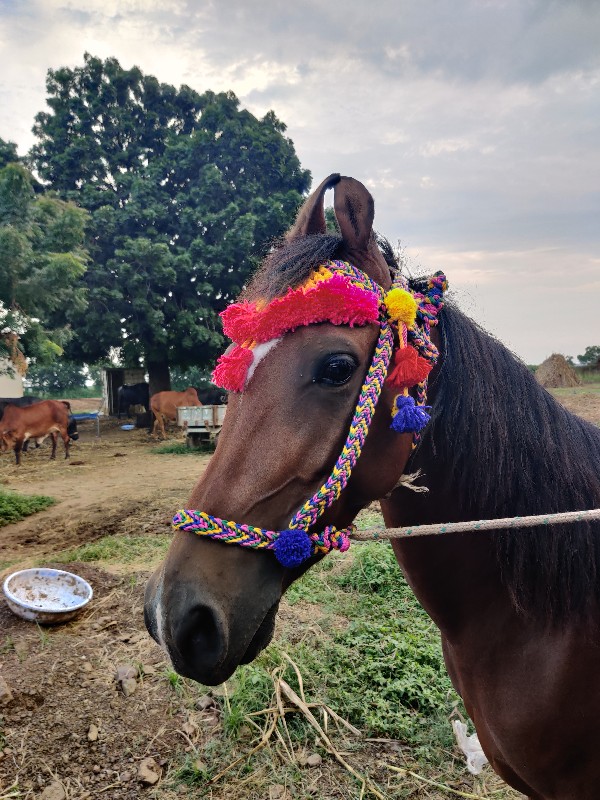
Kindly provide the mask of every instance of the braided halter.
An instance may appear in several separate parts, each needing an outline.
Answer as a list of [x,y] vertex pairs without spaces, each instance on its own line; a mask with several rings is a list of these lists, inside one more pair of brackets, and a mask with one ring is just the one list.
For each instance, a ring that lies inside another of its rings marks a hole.
[[[326,321],[336,324],[366,324],[377,321],[380,329],[371,364],[360,392],[347,439],[330,476],[314,495],[297,511],[286,530],[273,531],[220,519],[201,511],[181,510],[173,517],[174,530],[188,531],[225,543],[258,549],[273,550],[282,566],[293,568],[314,556],[337,549],[343,552],[349,548],[354,525],[340,530],[328,525],[322,532],[308,532],[320,516],[339,498],[361,453],[386,378],[400,391],[394,403],[392,429],[401,433],[411,432],[415,438],[428,420],[426,401],[427,375],[437,359],[438,353],[430,338],[430,326],[437,323],[437,315],[443,304],[443,292],[447,287],[445,276],[438,272],[420,291],[411,292],[405,279],[398,275],[388,293],[364,273],[346,262],[329,261],[314,272],[304,285],[269,303],[240,303],[229,307],[223,314],[225,331],[238,344],[220,358],[213,376],[214,382],[231,391],[244,391],[254,356],[252,351],[258,346],[302,325]],[[392,360],[396,328],[398,345],[392,369],[388,372]],[[408,393],[408,388],[417,385],[417,404]]]

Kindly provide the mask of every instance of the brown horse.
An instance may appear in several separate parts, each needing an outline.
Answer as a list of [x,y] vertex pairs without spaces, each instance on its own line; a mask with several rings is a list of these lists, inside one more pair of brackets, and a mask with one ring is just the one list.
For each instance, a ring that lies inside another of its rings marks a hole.
[[[600,583],[600,524],[580,524],[398,540],[392,546],[414,592],[440,629],[448,671],[468,710],[493,768],[513,787],[538,800],[592,800],[600,795],[600,696],[594,690],[600,671],[599,607]],[[413,452],[411,435],[389,430],[393,391],[385,385],[361,456],[345,490],[317,524],[344,526],[372,499],[381,499],[386,524],[394,526],[575,510],[600,506],[600,430],[563,410],[537,383],[524,365],[455,308],[444,307],[436,334],[441,356],[430,378],[431,420]],[[276,530],[285,528],[294,512],[323,483],[339,455],[378,334],[377,325],[349,327],[324,323],[301,327],[283,337],[261,360],[242,393],[233,393],[217,450],[191,496],[189,507],[228,519]],[[148,584],[145,611],[148,630],[168,651],[176,670],[203,683],[217,684],[228,678],[239,664],[251,661],[270,641],[281,594],[315,559],[296,568],[284,568],[270,552],[251,552],[181,532],[175,535],[167,559]],[[348,260],[387,289],[391,283],[389,264],[372,235],[373,201],[367,190],[355,180],[330,176],[306,202],[284,244],[269,257],[245,293],[248,298],[270,301],[302,283],[322,261],[334,257]],[[326,235],[322,196],[329,186],[335,186],[334,206],[342,236]],[[422,470],[429,493],[414,493],[398,482],[402,474]]]

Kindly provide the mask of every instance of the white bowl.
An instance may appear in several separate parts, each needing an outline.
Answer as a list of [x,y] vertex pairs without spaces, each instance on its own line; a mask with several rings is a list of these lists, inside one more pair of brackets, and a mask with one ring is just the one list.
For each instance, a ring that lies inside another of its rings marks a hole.
[[17,615],[27,620],[45,624],[53,624],[65,622],[76,616],[79,612],[93,597],[92,587],[82,578],[74,574],[61,570],[46,568],[33,568],[16,572],[8,576],[4,582],[3,589],[9,608]]

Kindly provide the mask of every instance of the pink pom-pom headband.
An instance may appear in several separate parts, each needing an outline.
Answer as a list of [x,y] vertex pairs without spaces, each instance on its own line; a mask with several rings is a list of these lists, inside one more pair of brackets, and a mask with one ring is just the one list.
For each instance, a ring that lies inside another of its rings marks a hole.
[[275,340],[299,327],[322,322],[329,322],[336,325],[360,326],[379,322],[383,290],[363,272],[342,261],[328,261],[316,270],[303,285],[268,303],[243,301],[230,306],[221,314],[224,333],[236,344],[219,358],[212,377],[214,383],[229,391],[239,392],[244,390],[253,358],[252,352],[257,345]]

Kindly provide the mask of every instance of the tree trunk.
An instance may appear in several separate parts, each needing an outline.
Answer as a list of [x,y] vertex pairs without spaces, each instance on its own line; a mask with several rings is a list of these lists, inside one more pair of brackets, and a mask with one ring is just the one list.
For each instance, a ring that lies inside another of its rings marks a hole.
[[162,359],[146,360],[146,365],[149,376],[149,391],[150,397],[155,394],[162,391],[170,391],[171,385],[168,359]]

